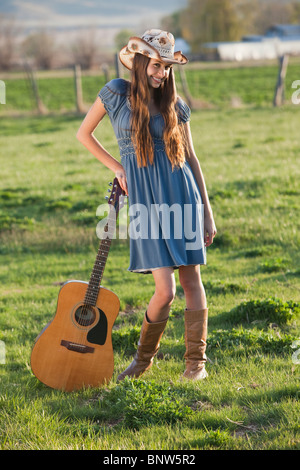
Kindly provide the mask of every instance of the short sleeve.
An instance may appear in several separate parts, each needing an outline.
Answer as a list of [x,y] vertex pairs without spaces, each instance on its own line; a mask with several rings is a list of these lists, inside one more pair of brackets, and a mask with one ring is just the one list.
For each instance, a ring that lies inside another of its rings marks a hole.
[[104,86],[100,91],[98,95],[102,102],[104,106],[107,113],[111,119],[114,119],[120,107],[124,102],[126,100],[128,83],[122,79],[113,79]]
[[191,112],[190,108],[189,107],[181,97],[178,97],[177,103],[176,104],[176,108],[178,115],[180,123],[185,123],[190,120]]

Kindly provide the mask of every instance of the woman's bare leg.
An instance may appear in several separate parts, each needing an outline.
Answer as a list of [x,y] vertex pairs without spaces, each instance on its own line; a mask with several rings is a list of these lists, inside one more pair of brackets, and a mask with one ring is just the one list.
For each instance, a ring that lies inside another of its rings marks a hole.
[[189,266],[183,266],[179,267],[179,280],[184,292],[186,300],[186,308],[189,310],[197,310],[207,308],[206,297],[205,291],[202,282],[200,272],[200,266],[198,265],[195,266],[191,265]]
[[169,314],[170,308],[175,296],[176,288],[176,284],[175,279],[174,272],[173,268],[166,267],[157,269],[152,272],[154,278],[155,284],[155,292],[150,301],[148,307],[147,312],[147,316],[149,321],[154,323],[163,321],[167,319]]

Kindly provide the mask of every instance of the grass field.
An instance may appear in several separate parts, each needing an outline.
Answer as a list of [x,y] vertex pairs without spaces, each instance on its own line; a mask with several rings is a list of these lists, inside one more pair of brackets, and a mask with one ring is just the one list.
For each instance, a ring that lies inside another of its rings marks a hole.
[[[200,65],[195,64],[185,67],[187,81],[191,95],[195,98],[204,101],[217,108],[228,108],[233,101],[243,106],[272,106],[278,71],[278,65],[273,63],[265,66],[254,66],[243,65],[237,68],[222,63],[215,67],[205,63]],[[71,69],[49,73],[41,72],[37,73],[39,95],[45,107],[51,112],[66,112],[76,110],[73,73]],[[6,105],[0,107],[0,114],[14,113],[22,111],[32,112],[36,107],[33,93],[25,73],[18,73],[5,76],[4,80],[6,85]],[[82,80],[83,100],[87,105],[93,102],[97,93],[106,82],[103,75],[94,71],[93,73],[83,72]],[[296,91],[292,87],[293,82],[300,79],[300,69],[299,58],[292,58],[288,67],[285,83],[285,98],[290,104],[292,94]],[[181,84],[177,70],[175,69],[178,88],[181,93]],[[130,78],[126,72],[124,78]],[[111,79],[114,76],[111,70]]]
[[[273,89],[264,98],[259,86],[267,76],[257,72],[252,80],[252,89],[258,94],[251,104],[231,110],[221,89],[215,103],[218,109],[194,110],[191,123],[195,148],[204,173],[218,230],[214,244],[208,250],[208,262],[201,272],[207,294],[209,310],[208,355],[208,378],[198,384],[182,381],[184,345],[184,296],[179,284],[159,354],[151,370],[140,379],[116,384],[117,374],[130,363],[135,350],[145,309],[153,291],[152,277],[129,273],[129,240],[113,240],[102,283],[120,297],[121,309],[113,330],[115,369],[113,378],[108,386],[69,394],[49,389],[36,379],[30,370],[30,352],[37,334],[54,315],[60,285],[70,278],[88,281],[98,247],[96,208],[103,203],[112,174],[98,163],[76,140],[75,135],[83,117],[70,114],[2,116],[0,130],[1,159],[0,214],[1,234],[0,339],[7,355],[0,365],[0,419],[1,449],[11,450],[82,449],[140,449],[294,450],[299,449],[299,369],[296,342],[299,338],[300,293],[299,288],[299,194],[299,106],[288,105],[274,109],[270,105]],[[118,158],[118,148],[107,117],[96,132],[106,148]],[[7,82],[7,110],[30,111],[29,95],[24,92],[23,103],[10,101],[11,86]],[[223,75],[224,85],[243,78],[241,70],[230,71],[232,80]],[[90,88],[95,96],[101,85],[99,81]],[[52,90],[51,81],[44,80],[45,89]],[[195,96],[214,101],[200,91]],[[69,109],[61,99],[62,109]]]

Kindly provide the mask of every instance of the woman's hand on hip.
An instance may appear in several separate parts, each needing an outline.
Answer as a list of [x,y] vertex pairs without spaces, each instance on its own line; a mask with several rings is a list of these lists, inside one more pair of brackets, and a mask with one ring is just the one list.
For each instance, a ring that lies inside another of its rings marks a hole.
[[115,172],[115,176],[117,177],[119,184],[121,188],[125,193],[128,196],[127,180],[125,171],[123,167],[121,169]]
[[205,245],[206,247],[210,246],[213,242],[213,240],[217,232],[217,231],[213,216],[210,214],[208,214],[204,216],[204,237]]

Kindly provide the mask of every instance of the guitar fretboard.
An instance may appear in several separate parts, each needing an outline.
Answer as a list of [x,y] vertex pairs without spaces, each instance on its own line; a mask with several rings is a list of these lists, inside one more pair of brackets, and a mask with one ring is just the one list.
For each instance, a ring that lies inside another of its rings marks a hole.
[[110,248],[112,238],[114,233],[115,227],[115,219],[110,218],[110,215],[108,218],[108,222],[105,227],[102,241],[101,241],[91,275],[88,287],[86,293],[84,302],[89,305],[95,306],[96,304],[100,286],[105,266]]

